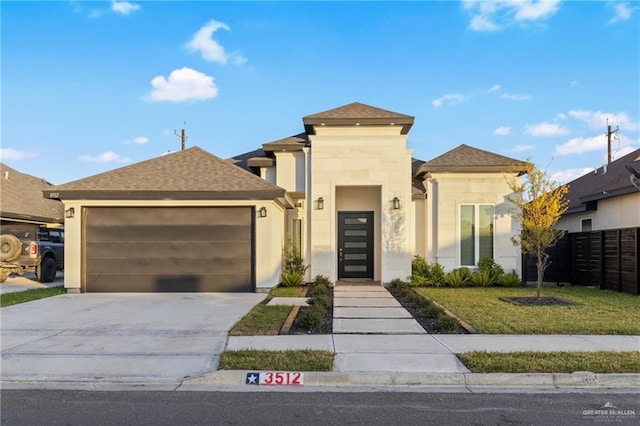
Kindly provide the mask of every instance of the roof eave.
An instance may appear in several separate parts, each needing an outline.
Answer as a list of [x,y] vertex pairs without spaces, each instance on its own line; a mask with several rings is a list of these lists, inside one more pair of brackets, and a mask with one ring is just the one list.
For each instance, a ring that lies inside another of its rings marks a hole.
[[247,190],[225,191],[114,191],[70,190],[56,192],[54,191],[45,191],[45,198],[55,198],[63,200],[272,200],[283,197],[286,190],[277,188],[266,190]]
[[424,164],[419,167],[417,175],[429,175],[432,173],[509,173],[513,172],[519,175],[526,173],[526,168],[524,167],[503,166],[495,165],[496,166],[486,165],[463,166],[461,165],[432,165]]
[[601,193],[590,194],[580,197],[579,200],[582,203],[586,203],[592,201],[594,201],[611,198],[618,196],[630,194],[639,191],[633,186],[629,185],[629,186],[622,187],[614,189],[607,191],[599,192]]
[[409,131],[414,123],[414,117],[383,118],[322,118],[308,117],[303,119],[303,124],[308,135],[316,135],[315,126],[355,126],[359,125],[364,126],[401,126],[400,134],[408,134]]

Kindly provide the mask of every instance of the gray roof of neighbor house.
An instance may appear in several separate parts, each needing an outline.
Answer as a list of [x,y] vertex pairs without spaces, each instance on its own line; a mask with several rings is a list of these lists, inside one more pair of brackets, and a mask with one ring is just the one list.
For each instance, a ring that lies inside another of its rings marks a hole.
[[418,170],[419,174],[423,175],[436,172],[448,172],[452,173],[457,172],[510,172],[525,173],[529,164],[525,162],[462,144],[456,148],[445,153],[421,165]]
[[334,126],[357,125],[395,125],[402,126],[401,133],[407,134],[414,122],[414,117],[355,102],[350,104],[304,117],[303,122],[307,134],[311,135],[315,134],[314,126]]
[[215,156],[196,146],[182,151],[176,152],[51,188],[45,192],[45,196],[63,199],[201,199],[232,200],[254,199],[255,200],[278,199],[286,206],[292,202],[285,190],[264,180],[245,170]]
[[43,179],[22,173],[0,162],[1,175],[0,180],[0,216],[5,219],[21,220],[40,223],[64,223],[64,204],[57,200],[50,200],[43,198],[43,190],[53,187],[52,184]]
[[568,209],[565,214],[577,213],[596,209],[597,201],[639,191],[632,184],[630,180],[630,172],[626,169],[625,165],[632,166],[635,170],[640,171],[640,149],[638,149],[604,166],[586,174],[568,183],[569,189],[566,197],[569,201]]

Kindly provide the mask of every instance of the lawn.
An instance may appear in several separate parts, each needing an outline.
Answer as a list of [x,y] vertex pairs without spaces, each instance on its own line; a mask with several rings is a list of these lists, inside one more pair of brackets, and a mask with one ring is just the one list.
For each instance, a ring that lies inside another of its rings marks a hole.
[[487,352],[472,352],[458,355],[459,359],[474,373],[569,373],[577,371],[588,371],[596,373],[640,373],[640,351],[636,352],[521,352],[509,353]]
[[490,334],[593,334],[636,335],[640,334],[640,297],[588,287],[546,287],[542,289],[542,296],[553,296],[576,302],[580,305],[564,306],[517,306],[499,299],[501,297],[520,297],[535,296],[535,288],[419,288],[418,291],[439,303],[475,328],[479,333]]
[[266,351],[256,350],[242,350],[238,351],[228,351],[221,354],[218,370],[263,370],[286,371],[332,371],[333,365],[333,353],[325,351],[313,350]]
[[242,336],[273,335],[278,335],[286,319],[291,311],[292,307],[279,305],[273,306],[267,306],[262,302],[251,309],[229,332],[229,336]]
[[32,289],[21,291],[6,293],[0,295],[0,307],[4,307],[40,299],[54,296],[66,293],[66,289],[61,286],[56,287],[51,287],[36,289]]

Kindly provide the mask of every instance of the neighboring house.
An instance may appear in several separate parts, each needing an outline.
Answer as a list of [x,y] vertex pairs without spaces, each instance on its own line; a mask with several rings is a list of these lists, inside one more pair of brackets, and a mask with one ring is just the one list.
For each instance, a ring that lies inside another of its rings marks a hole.
[[54,186],[43,179],[22,173],[0,162],[0,227],[4,228],[20,226],[36,226],[61,227],[64,223],[64,205],[58,200],[42,198],[42,191]]
[[604,230],[636,227],[640,227],[640,192],[632,183],[630,179],[630,173],[624,166],[629,165],[640,171],[640,148],[630,153],[568,183],[569,189],[566,197],[569,201],[568,209],[556,225],[557,228],[573,232]]
[[410,275],[412,255],[419,254],[449,270],[461,266],[473,266],[484,256],[492,257],[507,270],[520,270],[520,250],[510,242],[520,229],[509,213],[507,175],[518,176],[527,169],[523,162],[463,145],[425,163],[413,158],[405,143],[415,118],[358,103],[303,117],[304,133],[264,144],[261,149],[224,161],[196,147],[46,190],[45,196],[61,199],[75,213],[66,222],[65,287],[71,291],[266,291],[279,283],[283,246],[289,242],[298,248],[308,265],[307,280],[320,273],[333,281],[352,278],[385,282]]

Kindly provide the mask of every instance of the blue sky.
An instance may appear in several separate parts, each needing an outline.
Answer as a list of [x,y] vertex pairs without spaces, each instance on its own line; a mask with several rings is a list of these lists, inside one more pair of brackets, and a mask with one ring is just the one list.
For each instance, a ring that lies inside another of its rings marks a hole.
[[606,119],[620,129],[612,147],[615,159],[640,146],[640,6],[637,2],[515,1],[496,2],[438,1],[412,2],[163,2],[141,1],[83,2],[1,2],[2,118],[1,161],[17,170],[61,184],[181,149],[179,138],[172,134],[186,123],[187,146],[198,145],[223,159],[259,148],[260,144],[303,132],[302,117],[356,101],[417,117],[407,140],[417,159],[429,160],[463,143],[519,159],[530,159],[562,183],[606,163]]

